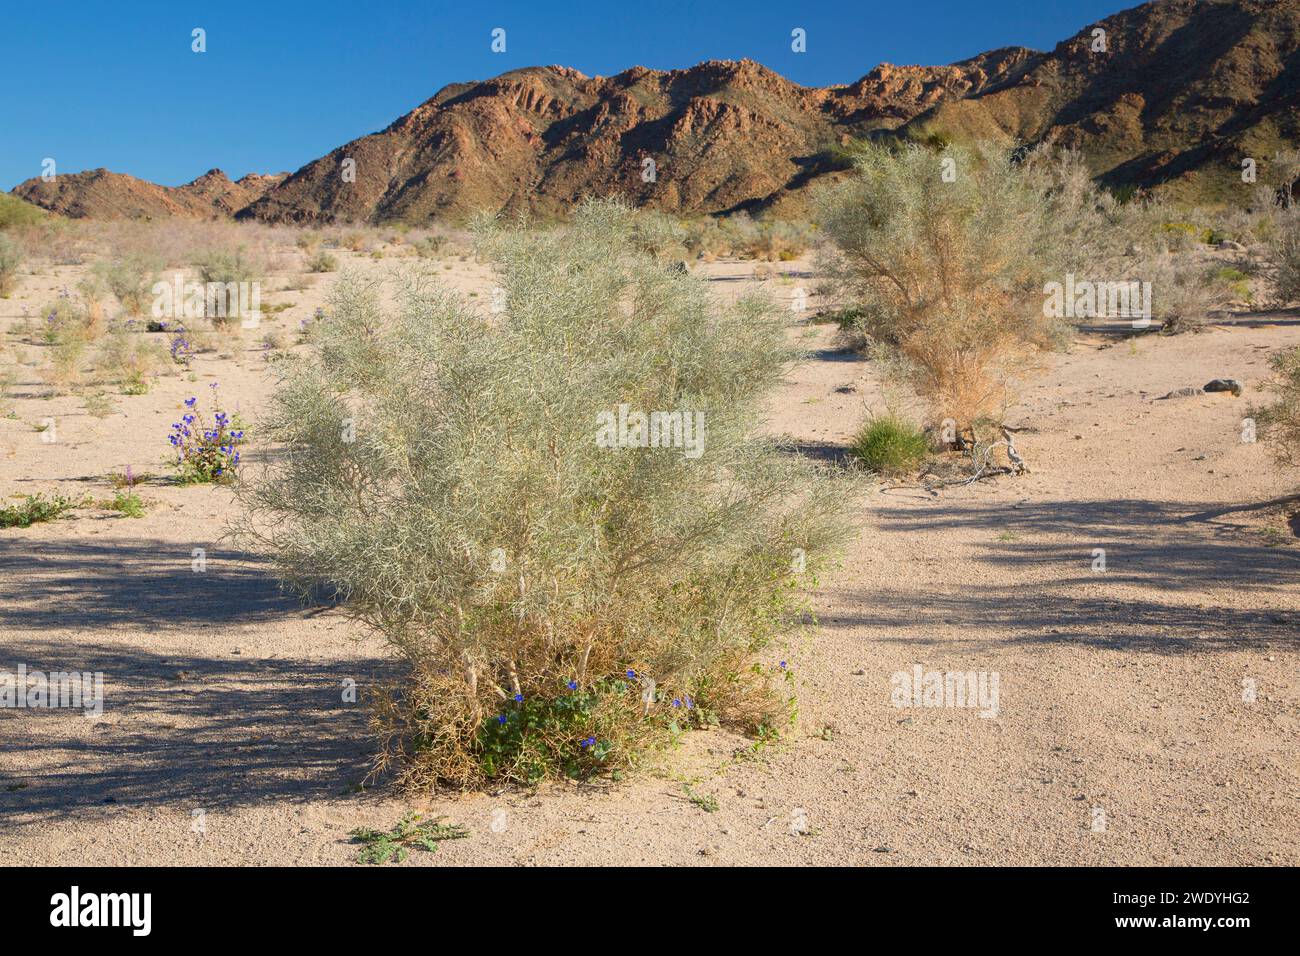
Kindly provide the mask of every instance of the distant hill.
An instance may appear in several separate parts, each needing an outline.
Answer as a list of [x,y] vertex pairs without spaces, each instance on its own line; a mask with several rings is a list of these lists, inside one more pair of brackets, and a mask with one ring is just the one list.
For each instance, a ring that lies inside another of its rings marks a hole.
[[189,183],[178,187],[160,186],[128,175],[97,169],[79,173],[57,175],[51,182],[36,177],[23,182],[13,190],[13,194],[35,205],[71,218],[118,219],[148,219],[174,217],[197,219],[226,218],[245,208],[270,188],[281,182],[288,175],[268,176],[253,174],[232,182],[221,170],[213,169]]
[[1240,194],[1241,159],[1253,156],[1263,168],[1278,147],[1300,144],[1300,0],[1157,0],[1091,24],[1047,53],[1008,47],[943,67],[879,65],[850,86],[803,88],[753,61],[709,61],[684,70],[657,71],[636,67],[604,79],[559,66],[520,69],[486,81],[451,85],[383,130],[342,145],[286,177],[248,178],[233,184],[217,170],[174,190],[102,170],[61,177],[56,185],[30,179],[13,191],[33,203],[71,216],[229,215],[271,222],[311,222],[463,219],[481,209],[555,216],[586,195],[621,195],[636,203],[683,214],[800,210],[812,183],[843,175],[838,148],[864,138],[987,139],[1078,147],[1103,183],[1161,189],[1180,199],[1216,199]]

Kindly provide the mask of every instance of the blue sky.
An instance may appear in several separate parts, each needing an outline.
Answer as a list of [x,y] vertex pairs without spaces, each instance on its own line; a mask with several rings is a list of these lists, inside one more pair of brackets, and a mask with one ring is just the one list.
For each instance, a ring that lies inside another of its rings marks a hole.
[[[705,59],[750,57],[806,86],[853,82],[878,62],[944,64],[996,47],[1016,44],[1045,49],[1110,13],[1136,5],[1132,0],[858,0],[810,3],[739,0],[480,3],[400,0],[286,2],[233,0],[75,0],[57,5],[8,2],[0,29],[0,189],[41,173],[42,159],[51,156],[62,174],[101,166],[167,185],[179,185],[217,166],[236,179],[248,172],[291,171],[346,141],[384,127],[449,83],[480,79],[527,65],[561,64],[608,76],[635,64],[658,69],[686,67]],[[792,53],[789,34],[796,26],[807,30],[807,53]],[[506,53],[492,53],[490,33],[495,26],[506,29]],[[191,30],[206,29],[207,53],[191,52]]]

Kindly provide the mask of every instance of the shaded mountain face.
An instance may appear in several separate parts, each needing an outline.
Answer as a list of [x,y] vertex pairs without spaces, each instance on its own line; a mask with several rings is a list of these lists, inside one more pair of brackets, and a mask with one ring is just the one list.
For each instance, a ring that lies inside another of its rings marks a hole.
[[780,213],[803,211],[810,184],[843,175],[832,155],[836,146],[862,137],[988,139],[1030,143],[1046,140],[1081,149],[1104,182],[1164,188],[1182,198],[1226,198],[1240,191],[1241,159],[1252,156],[1263,165],[1277,149],[1300,141],[1300,0],[1159,0],[1091,24],[1047,54],[1009,47],[944,67],[880,65],[850,86],[802,88],[752,61],[710,61],[685,70],[655,71],[637,67],[604,79],[563,67],[527,68],[483,82],[451,85],[385,129],[341,146],[287,177],[248,177],[233,184],[217,170],[174,190],[100,170],[60,178],[56,185],[30,179],[13,192],[34,203],[66,214],[99,216],[222,215],[295,223],[461,220],[481,210],[555,217],[587,195],[620,195],[635,203],[685,215],[767,209]]
[[174,217],[194,219],[226,218],[243,209],[286,178],[288,174],[268,176],[253,174],[233,182],[221,171],[215,169],[180,187],[160,186],[128,175],[97,169],[73,174],[60,174],[51,181],[35,178],[23,182],[13,190],[14,194],[33,204],[71,218],[118,219],[149,219]]
[[1157,187],[1173,198],[1192,200],[1230,200],[1242,196],[1242,159],[1254,158],[1262,168],[1278,149],[1300,146],[1300,0],[1161,0],[1108,17],[1058,45],[1021,74],[964,99],[944,101],[910,120],[901,132],[915,136],[934,132],[961,139],[981,138],[1034,143],[1044,140],[1081,150],[1104,184]]

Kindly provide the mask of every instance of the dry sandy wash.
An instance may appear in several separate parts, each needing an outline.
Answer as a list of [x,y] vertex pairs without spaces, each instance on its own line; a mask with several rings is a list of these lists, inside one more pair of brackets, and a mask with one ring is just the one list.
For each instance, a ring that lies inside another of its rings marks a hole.
[[[383,788],[358,792],[370,753],[362,710],[341,700],[341,683],[393,670],[377,641],[362,638],[336,611],[302,609],[281,595],[265,564],[237,554],[219,541],[235,500],[228,489],[146,483],[147,516],[135,520],[90,507],[57,522],[0,531],[0,666],[104,672],[103,717],[48,710],[0,711],[0,862],[11,864],[351,864],[358,854],[347,833],[358,825],[387,828],[412,807],[467,825],[472,835],[402,864],[1300,864],[1299,556],[1292,477],[1278,472],[1265,446],[1240,441],[1240,424],[1276,349],[1300,344],[1300,318],[1282,314],[1216,327],[1196,336],[1125,338],[1105,329],[1081,335],[1065,355],[1050,356],[1009,417],[1032,472],[932,494],[915,486],[875,485],[860,503],[861,533],[816,599],[819,626],[771,657],[796,669],[802,724],[784,743],[763,747],[725,732],[694,732],[656,768],[627,781],[407,801]],[[15,418],[0,419],[0,492],[108,495],[108,475],[127,466],[165,476],[166,436],[186,397],[219,380],[228,402],[255,420],[271,386],[259,333],[194,361],[195,381],[169,374],[144,396],[114,396],[118,412],[96,420],[72,397],[40,398],[33,368],[20,383]],[[884,395],[873,365],[839,349],[830,326],[795,325],[812,350],[773,403],[769,429],[799,438],[813,454],[833,456]],[[925,670],[998,672],[1000,713],[891,706],[890,676],[920,663]],[[15,298],[0,302],[1,330],[75,280],[82,267],[55,266],[24,277]],[[292,305],[267,323],[291,330],[324,300],[330,279],[272,298]],[[697,267],[725,297],[752,285],[750,264],[723,261]],[[1244,381],[1246,396],[1159,397],[1223,375]],[[483,298],[490,284],[484,268],[452,257],[448,281]],[[781,297],[809,279],[804,261],[766,286]],[[55,418],[59,441],[45,444],[33,423]],[[378,273],[392,264],[346,253],[347,261]],[[193,548],[207,548],[207,572],[191,570]],[[1093,572],[1093,549],[1106,549],[1107,571]],[[266,458],[253,436],[248,467]],[[1255,702],[1243,701],[1243,680],[1258,688]]]

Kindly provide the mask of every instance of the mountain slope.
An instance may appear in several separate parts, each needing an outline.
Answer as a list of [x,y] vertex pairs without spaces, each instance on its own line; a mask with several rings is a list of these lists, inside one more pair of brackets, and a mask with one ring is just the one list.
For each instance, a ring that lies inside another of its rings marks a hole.
[[[556,215],[587,194],[617,194],[671,211],[719,212],[776,198],[806,175],[820,153],[846,135],[893,127],[940,100],[982,89],[1033,56],[1029,51],[1008,49],[948,67],[878,67],[852,86],[821,89],[800,87],[753,61],[710,61],[688,69],[663,72],[636,67],[609,78],[591,78],[565,67],[527,68],[479,84],[450,86],[382,131],[347,144],[306,166],[250,207],[244,215],[272,221],[327,221],[335,219],[426,219],[432,216],[464,217],[481,208]],[[355,182],[344,181],[344,161],[355,161]],[[646,182],[647,158],[654,161],[654,182]]]

